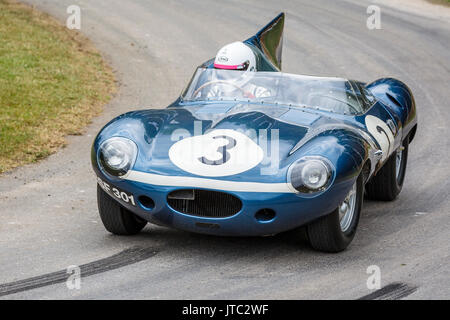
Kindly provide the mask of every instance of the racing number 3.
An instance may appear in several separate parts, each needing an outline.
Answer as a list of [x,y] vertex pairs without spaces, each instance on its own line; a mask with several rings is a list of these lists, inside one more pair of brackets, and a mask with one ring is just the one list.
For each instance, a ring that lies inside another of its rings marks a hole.
[[198,160],[203,163],[209,165],[221,165],[225,163],[230,159],[230,155],[228,151],[227,150],[231,149],[236,146],[236,141],[235,139],[225,135],[220,135],[216,136],[213,136],[212,139],[226,139],[228,143],[222,146],[218,147],[217,152],[222,155],[222,158],[218,160],[211,160],[204,156],[203,157],[199,157]]
[[245,134],[231,129],[216,129],[204,134],[185,138],[174,143],[170,148],[168,154],[172,163],[183,171],[200,176],[219,177],[235,175],[253,168],[259,164],[264,158],[264,151],[256,142]]

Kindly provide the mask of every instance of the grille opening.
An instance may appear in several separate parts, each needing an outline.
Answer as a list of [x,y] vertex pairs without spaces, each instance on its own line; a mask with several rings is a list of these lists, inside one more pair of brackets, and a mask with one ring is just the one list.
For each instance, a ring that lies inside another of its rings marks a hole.
[[149,197],[143,195],[138,197],[138,200],[143,207],[150,210],[154,208],[155,204],[154,201]]
[[270,221],[274,219],[276,215],[275,211],[271,209],[265,208],[266,209],[262,209],[256,212],[255,217],[257,221],[262,222],[266,222]]
[[185,190],[177,190],[170,193],[167,197],[167,202],[170,207],[177,211],[185,214],[194,216],[219,218],[228,217],[234,215],[240,211],[242,207],[242,203],[240,199],[230,194],[222,192],[206,190],[187,189]]

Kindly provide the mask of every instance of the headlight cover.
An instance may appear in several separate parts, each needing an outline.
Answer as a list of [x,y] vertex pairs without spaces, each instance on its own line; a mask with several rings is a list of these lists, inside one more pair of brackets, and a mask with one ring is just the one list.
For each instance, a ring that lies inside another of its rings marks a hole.
[[333,174],[333,167],[328,159],[318,156],[307,156],[298,160],[291,165],[288,171],[287,178],[288,182],[298,193],[309,194],[315,194],[326,190],[331,185]]
[[129,139],[122,137],[113,137],[103,142],[100,146],[98,153],[98,162],[104,171],[113,176],[120,177],[124,177],[133,166],[136,159],[138,150],[136,144]]

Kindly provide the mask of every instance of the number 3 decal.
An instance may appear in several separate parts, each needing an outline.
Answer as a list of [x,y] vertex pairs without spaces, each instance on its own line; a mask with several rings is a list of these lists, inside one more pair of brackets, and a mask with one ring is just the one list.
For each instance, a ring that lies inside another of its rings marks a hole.
[[204,156],[199,158],[200,161],[208,165],[221,165],[227,162],[230,158],[230,154],[227,150],[228,148],[228,150],[232,148],[236,145],[236,140],[233,138],[223,135],[219,136],[216,136],[212,137],[213,139],[222,138],[228,140],[228,142],[226,145],[222,146],[217,149],[217,152],[222,155],[222,158],[218,160],[210,160],[205,157]]
[[387,124],[380,119],[372,115],[368,115],[365,119],[367,129],[374,137],[380,146],[383,153],[381,161],[385,161],[388,157],[393,151],[394,145],[394,136],[391,130]]
[[186,138],[175,143],[169,150],[169,159],[179,168],[187,172],[198,175],[215,177],[233,175],[249,170],[259,164],[263,158],[263,152],[262,148],[245,134],[233,130],[225,129],[218,129],[202,135]]

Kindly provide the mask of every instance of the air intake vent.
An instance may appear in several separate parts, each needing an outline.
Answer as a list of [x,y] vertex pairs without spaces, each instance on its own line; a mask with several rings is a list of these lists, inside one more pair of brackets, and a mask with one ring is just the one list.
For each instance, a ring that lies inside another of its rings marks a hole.
[[205,217],[222,218],[231,216],[239,212],[242,207],[242,202],[236,197],[230,194],[216,191],[190,189],[185,190],[177,190],[170,193],[167,198],[167,201],[170,207],[179,212],[194,216]]
[[396,105],[401,108],[402,108],[402,106],[399,101],[390,94],[388,93],[386,93],[386,96]]

